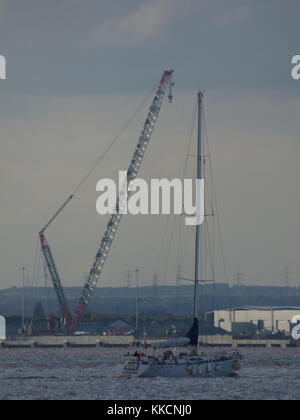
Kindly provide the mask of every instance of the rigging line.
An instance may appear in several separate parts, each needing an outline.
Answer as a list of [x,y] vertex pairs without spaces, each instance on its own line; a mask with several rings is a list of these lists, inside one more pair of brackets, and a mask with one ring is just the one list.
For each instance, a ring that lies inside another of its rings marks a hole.
[[[224,244],[221,230],[221,226],[218,208],[214,179],[213,175],[212,162],[210,157],[209,159],[209,167],[212,185],[213,198],[214,198],[216,213],[218,234],[219,236],[221,248],[221,254],[223,262],[224,273],[227,285],[229,286],[229,280],[224,250]],[[208,152],[208,155],[211,156],[209,144],[208,139],[208,133],[206,120],[205,116],[205,112],[203,110],[203,117],[205,136],[206,144]],[[228,304],[230,307],[230,302],[229,289],[227,298],[228,300]]]
[[[168,246],[165,247],[165,244],[168,233],[168,230],[170,218],[171,214],[167,215],[167,223],[165,224],[162,241],[161,240],[161,245],[157,257],[157,261],[156,268],[155,272],[160,272],[162,271],[158,268],[164,265],[164,262],[167,266],[170,253],[171,244],[173,239],[175,227],[176,227],[175,221],[175,217],[173,220],[173,224],[171,226],[171,237],[167,243]],[[162,279],[162,281],[165,281],[166,267],[163,272]]]
[[[191,146],[194,130],[197,112],[197,101],[195,104],[191,127],[191,130],[188,135],[183,154],[184,158],[182,160],[180,165],[179,176],[182,180],[186,171],[187,163]],[[166,257],[164,250],[165,244],[166,239],[169,227],[170,215],[168,215],[167,221],[164,225],[163,233],[161,242],[156,260],[156,272],[158,272],[159,266],[163,264]],[[180,250],[181,246],[180,246],[182,234],[182,225],[180,222],[179,227],[178,235],[179,237],[177,251],[177,265],[181,264],[180,263]],[[174,230],[174,224],[172,230]]]
[[[168,224],[166,229],[165,230],[164,238],[163,247],[161,247],[160,263],[159,265],[162,269],[160,271],[158,266],[156,271],[164,273],[161,276],[162,282],[166,281],[165,280],[165,274],[166,270],[162,268],[162,266],[167,264],[169,252],[170,252],[170,242],[172,235],[174,224],[170,224],[171,218],[169,214],[168,217]],[[169,228],[170,225],[170,230]]]
[[[216,307],[215,306],[216,291],[215,272],[215,242],[214,244],[215,236],[215,222],[213,217],[212,220],[212,234],[210,234],[210,226],[209,222],[207,218],[205,218],[204,225],[204,232],[205,240],[204,238],[205,244],[204,249],[208,249],[209,256],[205,252],[205,269],[206,271],[205,278],[208,278],[208,272],[207,274],[208,266],[208,259],[209,261],[211,271],[210,275],[212,279],[212,287],[211,296],[209,292],[209,297],[211,297],[211,304],[212,308]],[[206,182],[206,187],[205,191],[207,199],[205,203],[208,203],[207,208],[209,208],[211,212],[212,216],[214,215],[213,185],[211,181],[208,186]],[[210,163],[211,157],[209,154],[205,158],[208,158]],[[206,145],[208,147],[207,143],[208,139],[207,138]],[[207,171],[204,169],[205,173]]]
[[156,272],[159,272],[159,266],[163,264],[164,257],[163,259],[162,257],[166,239],[168,226],[170,218],[170,214],[168,215],[167,216],[167,221],[164,225],[163,234],[161,242],[157,256],[156,261]]
[[[173,243],[174,237],[176,230],[176,223],[177,219],[175,215],[174,216],[171,231],[170,241],[169,241],[167,250],[166,251],[166,257],[164,257],[164,259],[166,258],[165,262],[165,266],[163,278],[163,281],[166,282],[167,273],[168,269],[169,262],[171,251],[171,250]],[[179,227],[180,229],[180,226]]]
[[[187,137],[186,147],[185,149],[186,151],[184,155],[185,156],[183,160],[182,165],[180,172],[180,176],[182,180],[183,179],[186,173],[189,156],[195,128],[197,113],[197,101],[195,101],[194,108],[193,116],[192,118],[191,129],[188,136]],[[178,240],[177,255],[177,265],[180,265],[180,253],[182,237],[182,223],[180,223],[179,226]]]
[[[206,242],[209,252],[210,265],[211,270],[211,274],[213,281],[213,294],[212,298],[213,302],[212,303],[214,307],[215,299],[215,295],[214,295],[216,291],[215,276],[215,271],[213,255],[213,251],[210,234],[209,231],[208,224],[206,221],[204,224],[205,232],[206,239],[205,237]],[[206,254],[206,258],[208,258],[207,253]]]
[[180,253],[181,249],[182,235],[182,223],[179,223],[178,232],[178,237],[177,254],[177,266],[179,267],[181,263],[181,257]]
[[205,203],[208,203],[206,211],[206,215],[210,210],[212,216],[213,214],[214,216],[214,205],[213,190],[212,183],[207,181],[206,182],[205,187],[206,185],[205,192],[207,199],[205,199]]
[[[192,241],[194,234],[193,230],[189,230],[187,236],[186,234],[184,240],[183,238],[184,244],[184,250],[182,255],[181,256],[181,261],[185,261],[187,256],[187,254],[192,252],[190,248],[192,243]],[[183,270],[184,272],[184,264],[182,264],[183,268],[182,272]],[[190,277],[192,277],[191,275]]]
[[173,241],[176,224],[176,217],[174,217],[173,223],[170,240],[167,252],[167,257],[166,259],[164,272],[163,279],[164,283],[166,283],[166,279],[168,267],[171,250]]
[[[193,117],[192,119],[191,130],[187,138],[183,155],[185,157],[182,159],[181,166],[179,172],[179,176],[182,180],[186,171],[190,148],[191,148],[191,144],[194,131],[195,124],[196,118],[197,104],[196,102],[194,109]],[[159,251],[157,260],[156,271],[158,270],[158,266],[164,262],[165,256],[162,260],[160,257],[162,254],[164,247],[167,233],[168,225],[170,219],[168,214],[168,219],[166,225],[165,223],[164,230],[161,245]],[[177,264],[180,265],[180,244],[182,232],[181,228],[182,224],[180,222],[179,229],[179,238],[177,252]]]
[[[213,182],[206,182],[206,186],[205,191],[207,199],[206,198],[206,203],[208,203],[207,208],[210,209],[212,217],[211,228],[211,234],[210,231],[210,225],[206,217],[204,229],[206,229],[207,241],[209,249],[210,261],[211,269],[212,287],[213,285],[212,292],[212,300],[211,305],[214,310],[216,303],[216,282],[215,277],[216,279],[215,268],[215,224],[214,209],[213,186]],[[208,158],[210,165],[211,156],[207,154],[206,158]],[[208,147],[207,141],[206,143],[207,147]]]
[[193,135],[194,133],[196,120],[197,114],[197,101],[194,106],[194,110],[192,119],[191,130],[187,139],[187,147],[185,157],[181,171],[182,178],[183,178],[185,174],[187,169],[187,165],[189,157],[190,157],[189,154],[191,148],[191,144],[193,139]]

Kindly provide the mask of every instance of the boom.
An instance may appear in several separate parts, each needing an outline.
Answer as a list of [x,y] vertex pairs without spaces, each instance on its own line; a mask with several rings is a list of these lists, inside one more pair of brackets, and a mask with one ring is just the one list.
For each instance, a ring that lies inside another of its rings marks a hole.
[[71,195],[63,204],[50,220],[39,233],[40,243],[41,247],[48,270],[50,274],[54,289],[56,293],[60,308],[61,322],[62,326],[68,329],[71,322],[72,316],[70,312],[66,297],[62,285],[59,273],[56,267],[51,249],[47,240],[46,241],[45,232],[58,216],[62,212],[72,199],[73,199],[74,195]]
[[[82,318],[85,310],[91,299],[101,274],[106,260],[120,223],[122,215],[122,207],[124,199],[130,193],[127,189],[122,191],[117,200],[115,208],[116,212],[110,216],[105,232],[98,248],[94,262],[90,270],[79,301],[72,319],[72,331],[76,329]],[[135,150],[127,172],[127,185],[136,178],[142,161],[152,134],[168,86],[170,87],[169,94],[169,101],[172,101],[172,79],[173,70],[164,72],[154,98]]]
[[56,267],[52,253],[43,231],[39,232],[41,247],[52,281],[58,300],[60,308],[61,322],[62,326],[67,328],[70,323],[72,318],[64,291],[61,282],[59,273]]

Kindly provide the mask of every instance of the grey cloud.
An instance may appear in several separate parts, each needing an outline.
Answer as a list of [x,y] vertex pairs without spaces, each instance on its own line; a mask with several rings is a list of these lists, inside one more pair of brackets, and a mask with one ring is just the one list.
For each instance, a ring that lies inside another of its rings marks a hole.
[[232,24],[232,23],[244,21],[248,19],[252,16],[252,12],[250,6],[247,4],[243,4],[245,5],[240,5],[228,11],[227,11],[223,14],[219,15],[214,18],[214,22],[217,24]]
[[146,41],[154,39],[158,40],[162,34],[165,32],[169,25],[175,18],[185,14],[187,10],[192,14],[193,8],[189,9],[192,4],[189,0],[185,4],[181,1],[177,0],[153,0],[149,1],[145,1],[138,5],[130,14],[126,14],[113,20],[108,20],[103,22],[97,27],[92,30],[92,42],[100,46],[115,46],[134,45],[142,44]]

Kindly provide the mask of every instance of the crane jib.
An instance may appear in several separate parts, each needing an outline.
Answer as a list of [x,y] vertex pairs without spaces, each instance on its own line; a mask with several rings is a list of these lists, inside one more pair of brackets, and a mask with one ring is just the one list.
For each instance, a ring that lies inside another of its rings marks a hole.
[[[109,219],[106,229],[98,248],[94,262],[90,270],[79,301],[72,319],[72,324],[70,329],[75,330],[79,324],[83,316],[85,310],[88,305],[96,287],[104,265],[120,223],[122,215],[120,213],[125,196],[129,193],[127,189],[119,195],[116,204],[116,214],[112,214]],[[166,91],[169,85],[169,101],[171,102],[173,97],[172,92],[172,78],[173,70],[163,72],[162,77],[150,108],[144,125],[136,147],[127,172],[127,179],[128,183],[137,177],[138,171],[144,156],[160,111],[161,107]]]
[[67,301],[61,282],[60,276],[55,264],[51,249],[46,239],[45,235],[42,230],[39,235],[40,239],[41,247],[47,267],[51,277],[54,288],[56,293],[60,308],[61,318],[61,322],[62,326],[68,329],[72,318]]

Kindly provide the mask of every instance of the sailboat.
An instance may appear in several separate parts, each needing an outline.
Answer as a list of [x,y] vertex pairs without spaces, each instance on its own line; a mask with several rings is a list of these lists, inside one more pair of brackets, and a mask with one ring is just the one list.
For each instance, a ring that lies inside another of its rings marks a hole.
[[[203,282],[202,275],[202,252],[201,248],[202,240],[202,224],[196,225],[195,240],[195,265],[194,288],[193,311],[193,323],[186,336],[176,340],[160,342],[150,344],[154,351],[152,355],[147,355],[139,349],[133,355],[127,354],[122,367],[122,374],[133,377],[173,377],[177,378],[188,377],[216,377],[237,376],[241,366],[241,357],[240,353],[214,352],[201,353],[198,351],[199,329],[197,299],[197,294],[199,283]],[[201,90],[198,94],[198,125],[197,156],[197,179],[204,180],[204,143],[202,137],[203,98],[204,94]],[[168,348],[168,350],[158,356],[156,352],[158,348]],[[178,352],[177,348],[184,349]]]

